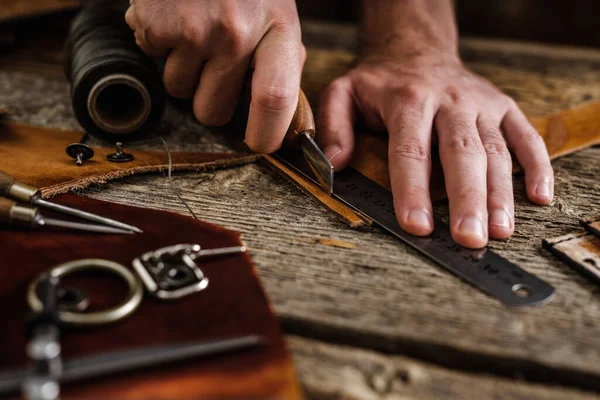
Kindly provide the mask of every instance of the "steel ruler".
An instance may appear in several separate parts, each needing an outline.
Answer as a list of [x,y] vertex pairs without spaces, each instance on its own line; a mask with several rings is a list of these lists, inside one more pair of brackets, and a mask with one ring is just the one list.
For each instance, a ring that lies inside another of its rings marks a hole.
[[[416,237],[402,230],[398,222],[394,211],[392,193],[352,168],[349,168],[335,174],[332,196],[371,219],[377,225],[459,277],[509,306],[528,306],[541,305],[551,300],[555,292],[552,286],[487,248],[474,250],[465,248],[459,245],[452,239],[448,225],[436,218],[434,232],[428,237]],[[309,168],[296,157],[290,157],[288,153],[277,157],[316,183]]]

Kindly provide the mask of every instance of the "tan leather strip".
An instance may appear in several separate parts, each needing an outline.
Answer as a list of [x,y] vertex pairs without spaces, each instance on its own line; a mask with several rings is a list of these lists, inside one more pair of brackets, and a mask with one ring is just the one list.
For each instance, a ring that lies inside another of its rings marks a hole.
[[[168,164],[159,164],[155,165],[141,166],[127,169],[116,170],[83,178],[73,181],[65,182],[50,186],[42,189],[42,198],[50,198],[57,195],[67,193],[73,190],[81,190],[95,184],[103,184],[113,180],[138,174],[154,172],[167,172],[168,168]],[[172,171],[212,171],[240,166],[255,162],[261,157],[258,155],[235,155],[224,158],[192,164],[173,164]]]
[[557,114],[544,117],[532,118],[531,123],[538,131],[544,139],[551,158],[554,159],[574,152],[593,145],[600,144],[600,102],[592,102],[579,107],[561,112]]
[[[128,149],[135,157],[133,161],[126,163],[113,163],[106,160],[106,156],[114,152],[115,148],[94,147],[95,156],[79,167],[65,152],[65,147],[69,144],[80,140],[82,133],[48,128],[36,127],[16,122],[4,121],[0,125],[0,171],[4,171],[23,183],[42,189],[44,198],[76,189],[81,189],[93,184],[105,183],[110,180],[141,173],[165,171],[169,162],[166,150],[152,151]],[[260,157],[256,155],[225,153],[172,152],[173,170],[213,170],[251,163]]]
[[301,190],[322,204],[344,222],[353,228],[358,228],[371,225],[373,222],[366,217],[361,215],[325,193],[320,187],[276,159],[266,154],[263,159],[294,184]]
[[544,240],[543,246],[568,265],[600,283],[600,239],[589,233],[585,232],[578,232],[551,239]]

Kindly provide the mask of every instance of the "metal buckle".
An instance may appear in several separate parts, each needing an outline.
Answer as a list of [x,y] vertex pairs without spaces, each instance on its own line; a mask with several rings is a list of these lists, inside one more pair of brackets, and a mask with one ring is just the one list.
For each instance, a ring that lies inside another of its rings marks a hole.
[[180,245],[170,246],[146,253],[134,259],[132,264],[150,294],[160,299],[169,300],[177,299],[204,290],[208,285],[208,279],[194,260],[202,252],[199,244],[181,244]]

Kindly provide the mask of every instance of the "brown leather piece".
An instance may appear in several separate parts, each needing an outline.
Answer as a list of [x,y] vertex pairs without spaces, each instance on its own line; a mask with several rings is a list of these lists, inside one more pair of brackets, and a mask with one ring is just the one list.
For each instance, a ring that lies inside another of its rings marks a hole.
[[[125,163],[114,163],[106,160],[106,155],[114,153],[115,148],[94,147],[95,156],[80,166],[76,166],[75,161],[66,154],[65,149],[70,143],[79,142],[82,134],[77,132],[37,127],[15,122],[1,122],[0,127],[0,169],[13,176],[19,181],[42,189],[44,197],[48,197],[75,189],[81,189],[96,183],[104,183],[110,180],[139,173],[165,171],[168,166],[168,155],[166,151],[127,150],[135,156],[135,161]],[[173,170],[211,170],[246,164],[255,161],[260,156],[237,154],[178,152],[172,153]]]
[[[110,325],[69,331],[62,340],[64,359],[143,346],[207,340],[220,337],[253,334],[265,335],[268,343],[266,347],[170,365],[64,386],[63,398],[131,399],[148,398],[174,399],[207,398],[268,398],[297,399],[302,398],[295,376],[292,360],[283,340],[282,334],[248,253],[204,261],[201,267],[210,281],[206,290],[175,301],[164,302],[145,295],[141,307],[125,320]],[[183,243],[198,243],[205,249],[241,245],[238,233],[174,213],[126,206],[70,195],[61,195],[54,200],[141,227],[145,233],[137,235],[104,235],[34,231],[0,231],[0,253],[4,256],[0,272],[0,312],[4,322],[0,331],[0,370],[24,366],[26,362],[23,320],[27,311],[25,296],[27,286],[39,273],[61,263],[84,258],[103,258],[117,262],[131,269],[132,260],[143,253],[165,246]],[[95,310],[115,304],[127,293],[125,286],[112,278],[99,274],[75,276],[65,279],[64,285],[79,287],[87,293]]]
[[[600,102],[595,102],[549,116],[533,118],[530,121],[544,139],[551,158],[554,159],[594,145],[600,144]],[[359,131],[356,135],[355,149],[351,162],[352,167],[390,191],[391,189],[388,164],[388,140],[386,135],[363,131]],[[313,194],[314,198],[345,222],[361,220],[369,221],[338,201],[327,196]],[[432,175],[430,185],[432,201],[439,201],[446,197],[443,172],[437,151],[434,149],[432,156]],[[284,175],[306,192],[312,194],[314,190],[303,176],[294,171],[285,171]],[[514,169],[515,173],[520,171],[519,165],[515,165]],[[360,224],[348,224],[354,227],[363,226]]]
[[297,187],[306,194],[322,204],[336,215],[340,219],[352,228],[356,228],[371,225],[372,221],[368,218],[356,212],[335,199],[329,195],[319,186],[275,158],[267,155],[263,157],[269,165],[273,167],[282,175],[290,180]]
[[577,270],[600,284],[600,239],[592,234],[587,232],[578,232],[550,239],[544,240],[543,245],[545,248],[572,268]]
[[586,230],[595,235],[600,239],[600,217],[581,221],[582,224]]
[[27,18],[57,11],[75,9],[81,5],[81,1],[77,0],[2,0],[0,3],[0,22],[10,21],[22,18]]

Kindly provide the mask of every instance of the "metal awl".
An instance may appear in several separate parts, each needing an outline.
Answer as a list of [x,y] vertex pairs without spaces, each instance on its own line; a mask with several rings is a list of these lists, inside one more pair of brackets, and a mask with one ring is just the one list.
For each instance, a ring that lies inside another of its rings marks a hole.
[[[0,170],[0,196],[6,197],[33,207],[42,207],[90,221],[118,229],[119,231],[114,230],[111,232],[103,231],[106,233],[123,233],[122,230],[138,233],[142,233],[142,230],[134,226],[74,208],[65,206],[42,199],[40,190],[36,188],[15,180],[15,178]],[[50,225],[57,220],[49,220],[44,218],[46,225]],[[87,225],[87,227],[93,227],[86,230],[96,229],[94,225]],[[66,221],[60,221],[63,225],[67,224],[72,225]]]
[[55,227],[65,229],[108,234],[132,234],[132,231],[108,226],[74,222],[47,218],[40,214],[37,208],[26,205],[22,205],[18,204],[14,201],[0,197],[0,226],[18,226],[32,228]]

